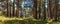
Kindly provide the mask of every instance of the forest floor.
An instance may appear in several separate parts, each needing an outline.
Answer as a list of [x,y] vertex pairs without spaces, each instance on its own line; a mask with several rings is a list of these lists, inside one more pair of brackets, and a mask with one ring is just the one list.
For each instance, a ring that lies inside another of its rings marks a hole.
[[4,21],[7,20],[23,20],[28,18],[18,18],[14,17],[10,18],[8,17],[0,16],[0,20]]
[[[29,19],[30,17],[25,17],[21,18],[17,17],[6,17],[3,15],[1,15],[0,18],[1,21],[10,20],[20,20]],[[33,20],[36,20],[34,19],[31,17]]]
[[[0,21],[5,22],[3,21],[14,20],[20,20],[29,19],[27,18],[18,18],[14,17],[10,18],[8,17],[4,17],[4,15],[3,15],[1,16],[0,17]],[[51,22],[51,24],[60,24],[60,21],[55,21],[57,22]],[[47,24],[49,24],[48,22]]]

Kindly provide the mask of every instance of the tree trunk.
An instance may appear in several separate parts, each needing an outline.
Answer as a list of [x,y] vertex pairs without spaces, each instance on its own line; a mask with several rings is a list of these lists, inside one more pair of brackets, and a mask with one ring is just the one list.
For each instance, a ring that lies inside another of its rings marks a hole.
[[54,12],[54,20],[57,21],[57,17],[59,16],[57,16],[58,4],[58,0],[55,0]]
[[19,7],[20,9],[19,4],[19,0],[16,1],[18,1],[17,5],[16,16],[17,18],[19,15]]
[[41,17],[41,0],[40,0],[39,7],[39,20]]
[[53,18],[57,20],[57,14],[58,4],[58,0],[49,0],[49,4],[48,13],[49,18],[53,19]]
[[52,15],[52,11],[54,10],[51,10],[52,3],[51,5],[52,1],[53,0],[49,0],[48,9],[48,16],[51,20],[53,18]]
[[36,19],[37,19],[37,0],[34,0],[34,13],[33,11],[34,15],[33,17]]
[[47,19],[46,18],[46,12],[45,1],[44,1],[43,5],[44,13],[43,20]]
[[7,16],[9,16],[8,13],[8,0],[7,1]]

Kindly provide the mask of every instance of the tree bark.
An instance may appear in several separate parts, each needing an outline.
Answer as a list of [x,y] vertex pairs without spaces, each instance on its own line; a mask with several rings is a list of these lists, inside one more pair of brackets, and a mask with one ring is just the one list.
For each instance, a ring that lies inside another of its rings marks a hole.
[[46,18],[46,12],[45,1],[43,4],[44,13],[43,20],[47,19]]
[[37,0],[34,0],[34,13],[33,11],[34,15],[33,17],[36,19],[37,19]]
[[52,18],[57,19],[57,14],[58,4],[58,0],[49,0],[49,4],[48,13],[49,18],[54,19]]
[[56,0],[55,1],[54,12],[54,20],[57,21],[57,16],[58,18],[57,14],[58,8],[58,2],[60,1]]
[[39,20],[41,17],[41,0],[40,0],[39,7]]
[[53,18],[52,15],[53,8],[51,11],[52,1],[53,0],[49,0],[48,9],[48,16],[51,20]]

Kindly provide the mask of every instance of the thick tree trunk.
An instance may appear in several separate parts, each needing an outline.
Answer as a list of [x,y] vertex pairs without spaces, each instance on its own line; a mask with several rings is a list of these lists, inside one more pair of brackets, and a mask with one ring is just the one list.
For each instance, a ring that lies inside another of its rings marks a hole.
[[46,18],[46,12],[45,1],[43,4],[44,13],[43,20],[47,19]]
[[51,11],[52,1],[53,0],[49,0],[48,9],[48,16],[51,20],[53,18],[52,16],[53,8]]
[[[22,10],[22,9],[20,5],[21,0],[16,0],[18,1],[17,5],[16,16],[19,17],[21,17],[19,15],[19,11],[23,11]],[[21,12],[21,13],[22,13],[23,12]]]
[[57,20],[57,14],[58,4],[58,0],[49,0],[49,4],[48,13],[49,18],[53,19],[53,18]]
[[16,16],[17,18],[19,15],[19,7],[20,9],[19,4],[19,0],[16,1],[18,1],[17,5]]
[[40,0],[39,7],[39,20],[41,17],[41,0]]
[[52,11],[54,11],[54,7],[55,3],[54,2],[56,1],[52,0],[49,0],[49,6],[48,11],[50,11],[49,14],[49,18],[51,18],[52,20],[54,12]]
[[56,21],[58,16],[57,16],[58,4],[58,0],[55,0],[54,12],[54,20]]
[[9,16],[8,13],[8,0],[7,1],[7,6],[6,4],[7,8],[7,16]]
[[15,0],[13,2],[13,16],[15,16]]
[[36,19],[37,19],[37,0],[34,0],[34,13],[33,11],[34,15],[33,17]]

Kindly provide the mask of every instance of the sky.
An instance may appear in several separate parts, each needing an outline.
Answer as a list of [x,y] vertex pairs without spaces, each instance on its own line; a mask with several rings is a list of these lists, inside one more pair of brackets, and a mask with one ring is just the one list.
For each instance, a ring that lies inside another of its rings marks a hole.
[[59,4],[60,4],[60,0],[59,0]]
[[[46,0],[45,8],[46,6],[47,8],[47,4],[48,0]],[[10,0],[13,2],[15,0]],[[60,4],[60,0],[59,0],[59,4]],[[23,1],[22,4],[24,5]],[[30,6],[32,4],[31,2]],[[26,3],[28,4],[27,1]],[[1,5],[1,1],[0,3]]]
[[22,8],[23,7],[26,6],[33,7],[34,4],[33,1],[29,0],[27,0],[21,3]]

